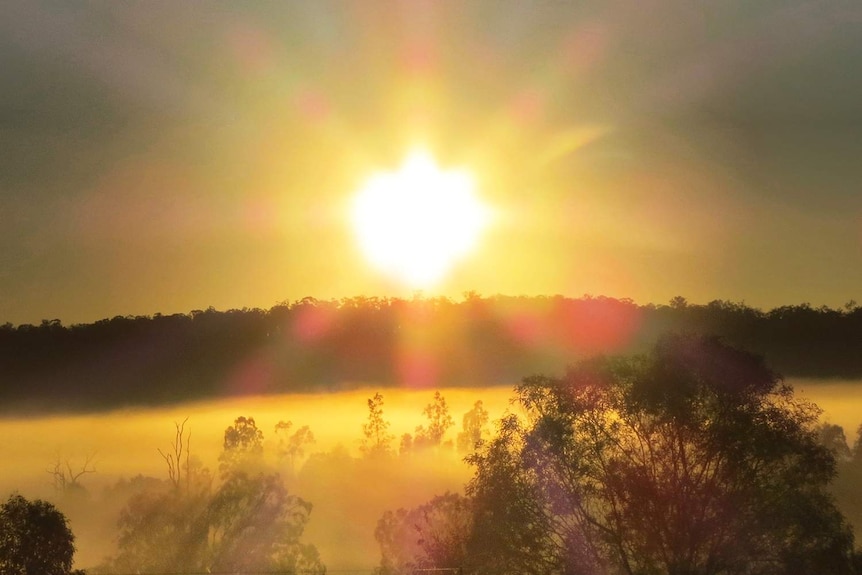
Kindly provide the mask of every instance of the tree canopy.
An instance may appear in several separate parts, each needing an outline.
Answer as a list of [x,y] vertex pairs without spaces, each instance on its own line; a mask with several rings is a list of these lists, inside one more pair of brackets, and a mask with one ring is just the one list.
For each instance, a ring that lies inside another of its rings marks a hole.
[[381,548],[381,564],[378,570],[379,575],[395,575],[414,572],[421,569],[448,568],[454,569],[463,565],[466,559],[465,536],[470,531],[472,523],[471,501],[455,493],[445,493],[416,508],[385,512],[378,522],[375,531],[375,537]]
[[209,471],[194,466],[187,452],[175,459],[183,464],[183,482],[173,481],[177,471],[168,461],[169,481],[162,484],[160,488],[144,490],[132,496],[121,514],[119,522],[118,552],[106,567],[120,572],[185,573],[216,572],[299,572],[318,574],[326,572],[314,545],[304,543],[301,539],[310,516],[312,504],[289,492],[281,477],[263,461],[263,434],[251,417],[239,417],[224,432],[223,450],[220,456],[220,481],[214,489]]
[[15,494],[0,506],[0,573],[7,575],[68,575],[71,571],[75,548],[73,535],[67,524],[65,516],[50,503],[40,500],[29,501],[22,496]]
[[511,415],[501,422],[498,436],[470,458],[477,472],[467,488],[475,508],[474,527],[468,547],[476,573],[605,573],[682,575],[832,573],[851,573],[852,535],[826,489],[835,472],[834,453],[820,443],[816,426],[817,408],[794,397],[791,389],[757,357],[710,338],[667,335],[647,356],[605,357],[579,362],[562,377],[534,376],[525,379],[515,390],[524,418]]
[[363,437],[360,449],[366,455],[371,457],[389,454],[391,450],[391,443],[394,437],[388,430],[390,423],[384,419],[383,412],[384,399],[381,393],[377,392],[373,397],[367,400],[367,404],[369,412],[367,422],[362,425]]

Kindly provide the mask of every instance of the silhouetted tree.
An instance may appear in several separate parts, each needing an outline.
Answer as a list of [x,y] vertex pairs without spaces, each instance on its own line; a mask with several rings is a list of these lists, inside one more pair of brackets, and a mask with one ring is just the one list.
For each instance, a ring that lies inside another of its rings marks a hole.
[[823,423],[817,427],[818,440],[821,444],[832,451],[837,460],[842,461],[852,459],[852,452],[850,446],[848,445],[845,433],[842,427],[838,425],[827,423]]
[[207,555],[209,524],[207,514],[211,493],[208,484],[189,491],[177,489],[171,481],[165,481],[155,487],[148,488],[132,495],[118,518],[117,553],[109,562],[107,572],[133,573],[138,572],[165,573],[191,573],[200,572],[207,562]]
[[63,495],[81,496],[86,494],[86,488],[78,481],[85,475],[96,471],[92,462],[94,455],[88,455],[82,465],[73,467],[71,461],[67,459],[61,461],[60,457],[58,456],[53,466],[47,471],[52,477],[53,486],[56,491]]
[[207,510],[212,494],[212,478],[208,469],[204,468],[190,453],[190,431],[185,429],[187,419],[175,425],[173,446],[169,452],[158,451],[166,464],[168,477],[166,481],[152,479],[144,483],[144,478],[137,478],[142,486],[131,495],[120,513],[117,525],[117,554],[109,560],[108,570],[123,572],[174,572],[185,573],[199,571],[206,562],[208,530]]
[[215,494],[208,508],[209,530],[209,547],[206,568],[213,572],[259,572],[268,571],[314,573],[325,573],[316,548],[312,545],[300,543],[300,539],[311,512],[311,504],[288,493],[277,474],[249,475],[240,471],[231,475]]
[[857,433],[852,450],[852,457],[856,460],[862,461],[862,425],[861,423],[857,429]]
[[[177,482],[176,467],[168,465],[169,480],[154,489],[147,489],[132,496],[119,519],[118,555],[110,562],[109,569],[121,572],[174,572],[178,573],[275,571],[321,573],[325,571],[315,547],[300,541],[311,510],[311,504],[289,493],[278,475],[267,468],[263,461],[263,435],[252,418],[240,417],[225,430],[222,454],[220,458],[221,484],[213,491],[208,473],[190,464],[186,465],[182,482]],[[182,437],[182,426],[177,426],[177,434]]]
[[413,440],[413,448],[431,448],[440,446],[447,431],[454,423],[454,422],[449,412],[447,403],[445,399],[439,391],[435,391],[432,403],[430,403],[424,408],[423,413],[428,420],[427,427],[423,426],[418,426],[415,431],[415,436]]
[[224,433],[223,451],[219,459],[223,482],[214,494],[207,507],[208,541],[206,568],[217,572],[240,571],[302,571],[318,573],[323,571],[316,548],[299,541],[311,511],[311,504],[288,493],[280,477],[263,464],[263,432],[257,428],[254,418],[240,417]]
[[367,456],[385,455],[391,452],[391,443],[394,437],[388,430],[390,423],[383,418],[383,397],[381,393],[377,392],[373,397],[367,400],[367,404],[369,412],[367,421],[363,426],[363,439],[360,448],[363,453]]
[[290,435],[290,431],[293,424],[289,421],[280,421],[275,425],[274,432],[278,439],[277,454],[279,461],[285,461],[289,468],[291,474],[296,472],[297,463],[305,454],[305,449],[315,443],[314,435],[309,426],[302,426]]
[[[533,477],[522,458],[524,447],[524,429],[516,416],[510,414],[499,420],[497,435],[483,446],[480,452],[467,458],[475,468],[475,475],[467,487],[467,495],[473,500],[474,516],[474,529],[469,539],[468,548],[469,564],[475,567],[475,574],[553,574],[566,572],[565,558],[560,554],[554,531],[553,516],[539,504],[540,494]],[[581,568],[585,562],[578,561],[574,568]]]
[[488,431],[487,426],[489,419],[489,415],[481,400],[475,402],[473,408],[464,414],[462,420],[462,430],[457,437],[457,447],[459,452],[463,454],[472,453],[480,444]]
[[[831,489],[842,512],[854,528],[857,538],[857,545],[862,543],[857,536],[862,532],[862,449],[862,424],[857,431],[857,435],[853,449],[848,449],[845,443],[844,450],[845,456],[838,459],[838,471],[837,476],[831,485]],[[857,556],[856,561],[862,560],[862,549],[857,549]],[[832,430],[834,434],[844,438],[843,430],[839,427],[840,432]],[[857,568],[857,573],[862,573],[861,564]]]
[[75,550],[74,537],[67,524],[65,516],[51,504],[41,500],[30,501],[17,494],[9,497],[7,501],[0,506],[0,573],[7,575],[70,575]]
[[436,497],[427,503],[408,510],[386,511],[376,524],[375,535],[381,549],[381,564],[377,572],[381,575],[409,575],[418,569],[443,568],[459,568],[464,565],[466,556],[466,544],[472,529],[472,512],[470,500],[457,494],[447,493]]
[[661,339],[649,356],[595,359],[579,363],[562,378],[533,376],[517,387],[517,399],[527,416],[525,423],[512,416],[503,420],[499,436],[471,458],[477,472],[468,489],[476,506],[475,533],[471,548],[485,557],[497,557],[496,563],[478,563],[480,573],[667,573],[671,575],[834,573],[850,573],[852,536],[826,489],[835,472],[834,455],[817,441],[815,407],[795,398],[791,389],[759,359],[712,338],[669,336]]
[[223,450],[219,457],[219,469],[222,475],[228,474],[233,470],[260,466],[263,450],[263,432],[259,430],[253,417],[240,416],[235,420],[233,425],[225,429],[224,435]]
[[685,309],[688,305],[687,299],[682,296],[676,296],[671,299],[669,303],[670,307],[676,310],[681,310]]
[[189,418],[185,418],[181,423],[175,421],[175,433],[174,442],[171,450],[166,453],[159,449],[157,450],[167,464],[169,479],[176,489],[180,489],[184,475],[186,476],[186,482],[190,479],[187,474],[190,464],[190,449],[191,429],[187,433],[184,428]]

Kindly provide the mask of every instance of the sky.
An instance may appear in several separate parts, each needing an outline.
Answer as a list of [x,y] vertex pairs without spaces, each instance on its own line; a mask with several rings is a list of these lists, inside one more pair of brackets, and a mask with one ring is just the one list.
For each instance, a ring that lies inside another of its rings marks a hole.
[[271,306],[305,297],[410,296],[414,291],[377,272],[362,255],[348,216],[351,199],[373,174],[395,169],[416,146],[428,151],[442,167],[470,171],[479,195],[495,214],[476,247],[425,295],[604,295],[660,304],[679,294],[698,304],[721,298],[764,308],[808,302],[838,307],[862,294],[862,5],[855,1],[727,1],[381,0],[290,0],[283,2],[108,2],[8,0],[0,20],[0,323],[89,322],[112,316]]

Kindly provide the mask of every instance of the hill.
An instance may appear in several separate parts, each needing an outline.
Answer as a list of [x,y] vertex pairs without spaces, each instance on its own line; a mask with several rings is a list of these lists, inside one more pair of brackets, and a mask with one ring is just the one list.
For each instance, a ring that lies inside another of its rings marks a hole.
[[367,385],[427,387],[513,384],[531,373],[559,373],[579,358],[604,353],[630,353],[645,350],[661,332],[674,331],[717,335],[731,344],[764,355],[773,368],[787,377],[862,378],[862,308],[852,302],[840,310],[803,304],[764,311],[738,303],[717,301],[695,306],[679,296],[666,305],[639,305],[630,300],[601,297],[481,297],[468,293],[462,302],[441,298],[400,299],[357,297],[330,302],[308,298],[270,308],[218,311],[212,308],[174,315],[120,316],[87,324],[64,325],[58,320],[45,320],[39,325],[0,326],[0,403],[4,412],[94,410],[134,405],[151,405],[234,395],[330,391]]

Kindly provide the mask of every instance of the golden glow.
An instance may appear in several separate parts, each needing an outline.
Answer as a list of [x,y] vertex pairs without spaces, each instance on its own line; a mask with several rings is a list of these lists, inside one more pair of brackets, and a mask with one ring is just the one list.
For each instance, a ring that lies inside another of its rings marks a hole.
[[[308,424],[316,440],[297,463],[302,472],[292,479],[289,487],[314,504],[313,519],[303,537],[315,543],[330,572],[354,569],[356,565],[371,565],[380,558],[371,528],[385,509],[414,506],[426,502],[435,494],[460,490],[474,471],[453,452],[393,459],[391,468],[378,461],[335,457],[340,447],[349,455],[358,457],[363,425],[369,416],[366,402],[379,389],[371,388],[343,392],[239,397],[153,408],[78,415],[0,419],[0,435],[17,439],[0,443],[0,461],[15,461],[0,470],[0,491],[7,494],[20,489],[25,498],[56,498],[46,471],[55,461],[68,461],[75,470],[93,453],[97,473],[85,475],[81,482],[91,495],[83,506],[64,499],[63,512],[69,516],[76,536],[76,563],[82,567],[98,564],[117,551],[111,538],[104,535],[115,531],[118,511],[128,498],[129,479],[138,475],[166,478],[166,464],[155,449],[171,449],[175,423],[189,418],[186,429],[192,431],[191,456],[211,471],[217,469],[225,429],[240,415],[253,417],[264,434],[265,453],[274,457],[279,444],[272,429],[279,420],[292,420],[295,429]],[[857,392],[860,381],[787,380],[794,388],[826,410],[822,419],[840,425],[850,437],[858,425],[862,399]],[[434,389],[410,390],[393,388],[384,390],[384,419],[392,424],[388,431],[396,437],[392,447],[398,450],[398,439],[426,420],[421,410],[432,400]],[[493,423],[511,408],[512,386],[440,389],[456,422],[481,398]],[[456,423],[443,440],[453,440],[461,428]],[[387,473],[387,489],[379,489],[381,469]],[[318,465],[304,466],[315,453]],[[345,523],[345,515],[354,521]]]
[[381,173],[372,177],[358,193],[354,201],[352,217],[360,247],[370,263],[383,272],[414,288],[430,287],[439,282],[454,264],[472,251],[488,221],[488,209],[476,198],[474,180],[468,172],[461,170],[444,170],[438,167],[432,157],[424,152],[416,151],[409,155],[398,171]]

